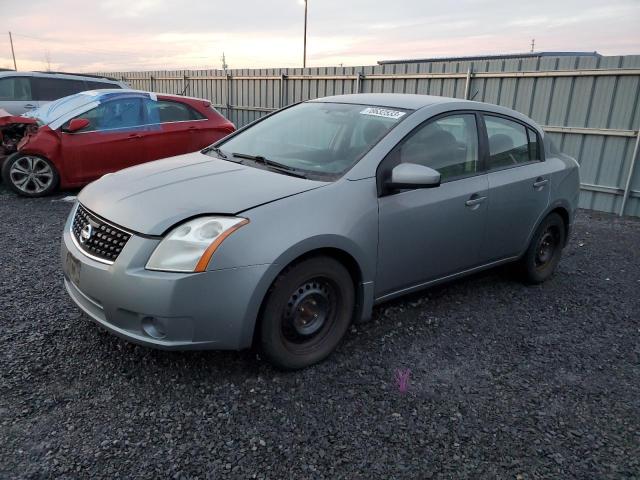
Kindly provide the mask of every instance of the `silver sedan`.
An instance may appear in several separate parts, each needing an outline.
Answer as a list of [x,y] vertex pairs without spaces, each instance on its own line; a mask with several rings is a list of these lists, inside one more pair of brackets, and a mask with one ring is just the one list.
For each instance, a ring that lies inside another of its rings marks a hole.
[[520,113],[494,105],[433,96],[390,94],[362,94],[329,97],[301,103],[269,115],[199,152],[148,163],[105,176],[83,189],[63,231],[62,253],[65,287],[75,303],[100,325],[133,342],[164,349],[241,349],[257,345],[274,365],[288,369],[303,368],[327,357],[343,338],[351,322],[369,319],[375,304],[499,264],[516,262],[525,282],[539,283],[552,276],[569,236],[579,197],[578,163],[559,152],[538,125]]

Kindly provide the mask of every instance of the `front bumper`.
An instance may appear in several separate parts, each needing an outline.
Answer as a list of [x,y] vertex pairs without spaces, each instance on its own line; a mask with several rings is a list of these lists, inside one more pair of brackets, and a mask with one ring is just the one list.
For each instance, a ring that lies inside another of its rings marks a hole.
[[188,274],[180,273],[149,271],[143,268],[159,240],[132,236],[115,262],[109,265],[91,259],[75,246],[70,233],[70,217],[64,230],[61,251],[65,287],[73,301],[93,320],[110,331],[132,342],[161,349],[240,349],[250,346],[256,316],[261,298],[258,289],[269,265],[258,265]]

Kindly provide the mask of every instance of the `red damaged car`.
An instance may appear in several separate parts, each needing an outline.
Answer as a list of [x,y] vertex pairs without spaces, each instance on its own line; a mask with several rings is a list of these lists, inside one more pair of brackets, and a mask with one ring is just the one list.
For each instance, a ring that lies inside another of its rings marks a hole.
[[0,161],[5,156],[2,166],[2,179],[16,193],[31,197],[44,196],[59,188],[65,189],[82,186],[108,173],[141,163],[200,150],[235,130],[234,125],[215,110],[208,100],[120,89],[88,91],[60,99],[21,116],[12,116],[0,110]]

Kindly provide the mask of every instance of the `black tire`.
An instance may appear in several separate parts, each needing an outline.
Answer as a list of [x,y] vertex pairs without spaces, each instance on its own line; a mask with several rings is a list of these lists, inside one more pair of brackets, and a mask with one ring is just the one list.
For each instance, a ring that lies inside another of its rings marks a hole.
[[344,336],[353,318],[355,299],[353,280],[347,269],[339,262],[329,257],[320,256],[307,259],[288,267],[275,281],[268,293],[260,321],[260,341],[263,353],[272,364],[282,369],[289,370],[304,368],[321,361],[331,354]]
[[[59,181],[59,175],[53,164],[49,160],[44,157],[17,152],[6,158],[2,166],[2,178],[4,183],[17,194],[28,197],[42,197],[50,194],[58,187]],[[25,173],[18,171],[19,166]],[[20,183],[26,178],[26,183]]]
[[537,229],[526,252],[519,262],[519,269],[522,277],[525,282],[531,284],[538,284],[543,282],[552,276],[560,260],[566,237],[566,228],[563,219],[556,213],[550,213],[543,221]]

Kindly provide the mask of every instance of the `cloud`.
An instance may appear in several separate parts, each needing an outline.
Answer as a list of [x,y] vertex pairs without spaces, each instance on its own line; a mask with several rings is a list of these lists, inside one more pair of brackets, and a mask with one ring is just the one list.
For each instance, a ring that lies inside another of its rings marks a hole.
[[[237,0],[233,2],[150,0],[104,0],[100,3],[72,0],[15,2],[0,0],[3,28],[15,32],[16,53],[20,68],[43,69],[47,50],[55,68],[80,71],[109,70],[113,71],[176,68],[211,68],[220,66],[220,57],[224,51],[231,68],[293,67],[301,64],[304,8],[298,0]],[[640,3],[636,0],[613,0],[606,4],[598,0],[539,1],[535,3],[511,2],[507,5],[501,0],[456,0],[448,2],[429,0],[398,0],[391,2],[364,0],[309,0],[308,63],[313,66],[370,64],[382,59],[527,51],[531,38],[535,37],[537,47],[547,50],[596,50],[606,54],[639,53],[640,39]],[[12,67],[8,42],[0,41],[0,67]]]

